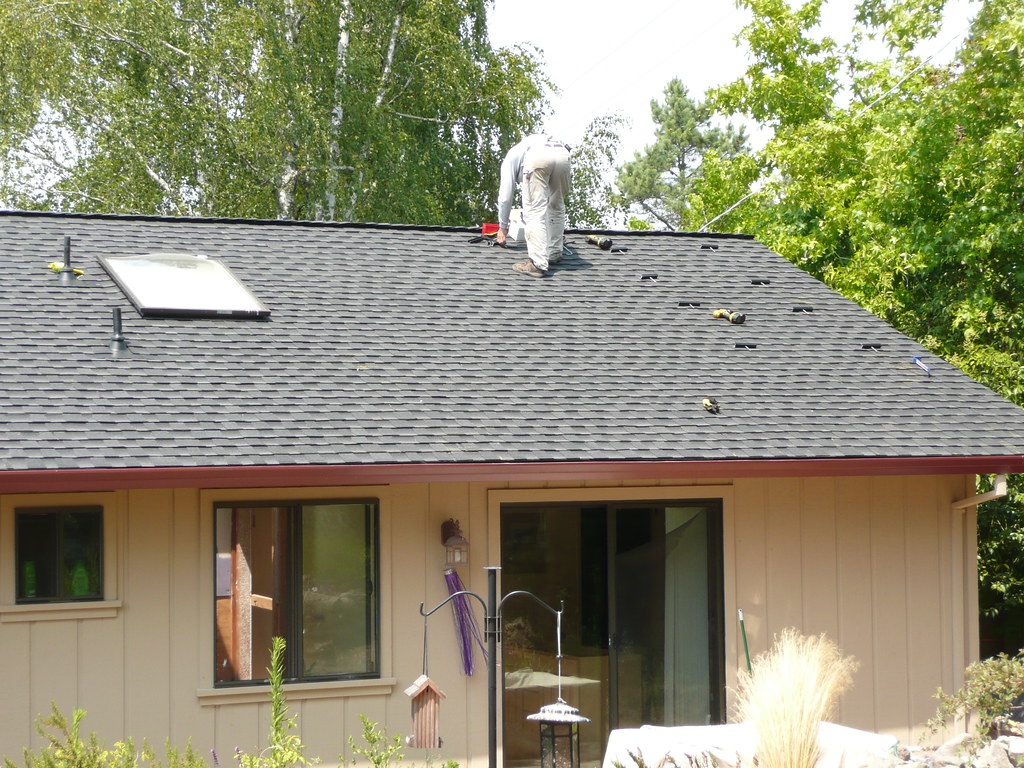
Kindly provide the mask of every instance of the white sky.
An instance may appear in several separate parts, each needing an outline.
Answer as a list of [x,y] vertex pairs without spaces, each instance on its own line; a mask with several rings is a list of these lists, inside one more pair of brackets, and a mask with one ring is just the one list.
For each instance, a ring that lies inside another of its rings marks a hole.
[[[654,126],[650,118],[650,100],[661,98],[664,87],[672,77],[679,77],[693,97],[701,98],[708,88],[730,82],[743,74],[749,62],[734,38],[749,19],[748,11],[737,9],[731,0],[632,0],[625,2],[546,0],[495,0],[490,17],[490,40],[495,47],[529,42],[542,50],[548,74],[562,93],[552,99],[554,111],[545,128],[571,143],[579,141],[591,120],[602,114],[621,112],[632,124],[622,134],[621,164],[653,139]],[[977,0],[949,0],[944,31],[918,53],[928,57],[943,48],[934,61],[948,61],[956,51],[960,38],[980,4]],[[854,0],[829,0],[823,15],[822,33],[840,40],[848,39]]]

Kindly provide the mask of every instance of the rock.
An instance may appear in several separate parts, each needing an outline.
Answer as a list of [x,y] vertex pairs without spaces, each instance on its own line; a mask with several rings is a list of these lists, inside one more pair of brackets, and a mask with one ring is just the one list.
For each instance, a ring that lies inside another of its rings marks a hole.
[[[860,768],[895,768],[901,763],[894,754],[863,754],[855,764]],[[848,768],[847,764],[844,761],[844,768]]]
[[971,737],[966,732],[947,741],[936,750],[932,757],[932,764],[938,768],[945,766],[960,766],[969,763],[969,747],[968,743]]
[[1006,746],[1009,759],[1016,766],[1021,766],[1024,762],[1024,737],[1018,736],[1004,736],[998,740]]
[[998,741],[993,741],[980,750],[971,762],[972,768],[1014,768],[1013,763],[1011,763],[1006,746]]

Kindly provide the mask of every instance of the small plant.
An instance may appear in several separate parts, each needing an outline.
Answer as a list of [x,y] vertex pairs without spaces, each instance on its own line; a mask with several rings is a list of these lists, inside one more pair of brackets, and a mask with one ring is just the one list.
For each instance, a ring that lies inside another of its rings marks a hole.
[[[53,702],[51,702],[51,712],[48,718],[37,718],[35,725],[36,731],[47,741],[47,746],[37,754],[27,748],[23,752],[26,768],[106,768],[106,751],[99,743],[95,732],[86,740],[81,737],[80,724],[86,713],[83,709],[74,709],[70,723]],[[5,768],[19,768],[11,759],[4,758]]]
[[286,699],[283,692],[285,639],[281,637],[273,637],[271,648],[271,662],[268,672],[270,685],[271,715],[269,742],[268,747],[256,756],[237,749],[236,755],[240,768],[287,768],[291,766],[317,764],[318,760],[310,761],[304,755],[304,747],[299,736],[290,731],[296,727],[295,717],[289,716]]
[[1003,654],[969,665],[965,671],[965,684],[953,694],[945,694],[940,687],[936,694],[939,704],[936,715],[928,724],[933,733],[945,727],[948,721],[965,718],[972,714],[976,715],[976,741],[983,743],[998,735],[1001,726],[1020,727],[1019,721],[1023,720],[1021,700],[1024,695],[1024,650],[1011,657]]
[[[87,712],[81,709],[74,709],[70,722],[51,701],[51,715],[46,718],[37,718],[36,731],[46,739],[47,746],[37,754],[27,749],[23,753],[26,768],[144,768],[206,768],[206,762],[196,754],[190,744],[183,753],[167,745],[166,762],[158,761],[152,749],[145,742],[139,751],[131,739],[115,742],[110,749],[104,748],[94,732],[86,739],[81,736],[80,725]],[[4,768],[19,768],[13,761],[4,758]]]
[[[389,768],[393,762],[400,762],[404,756],[401,750],[401,742],[400,737],[396,736],[389,738],[384,727],[378,728],[378,724],[369,720],[365,715],[359,714],[362,725],[362,737],[366,747],[358,746],[353,736],[349,735],[348,742],[353,754],[363,757],[375,768]],[[445,768],[457,766],[453,761],[449,761],[444,764]],[[346,762],[342,756],[341,761]]]
[[844,657],[838,647],[823,634],[819,636],[802,636],[794,628],[781,632],[771,650],[754,659],[751,674],[742,675],[737,697],[737,708],[740,719],[751,722],[757,735],[757,761],[762,768],[813,768],[819,757],[818,735],[820,723],[833,715],[839,697],[851,683],[858,663],[851,657]]

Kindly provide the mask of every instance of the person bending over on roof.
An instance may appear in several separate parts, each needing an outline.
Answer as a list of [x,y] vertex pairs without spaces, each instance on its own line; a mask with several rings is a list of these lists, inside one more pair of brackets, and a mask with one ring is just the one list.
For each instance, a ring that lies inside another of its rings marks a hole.
[[518,272],[537,277],[544,277],[550,265],[561,258],[565,224],[565,210],[564,197],[571,185],[570,146],[548,134],[531,134],[510,149],[501,165],[501,177],[498,198],[498,212],[499,230],[495,238],[500,245],[506,242],[511,208],[516,185],[522,183],[522,190],[525,230],[529,259],[512,267]]

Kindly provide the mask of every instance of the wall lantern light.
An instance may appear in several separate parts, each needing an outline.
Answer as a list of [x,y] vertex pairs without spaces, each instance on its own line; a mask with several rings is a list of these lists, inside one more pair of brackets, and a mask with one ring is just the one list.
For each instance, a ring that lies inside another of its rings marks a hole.
[[590,722],[588,717],[581,716],[578,710],[559,698],[556,703],[543,706],[539,712],[528,716],[528,720],[537,721],[540,725],[540,768],[580,768],[579,724]]
[[449,517],[441,526],[441,538],[446,550],[446,567],[469,564],[469,543],[464,537],[461,530],[459,521]]

